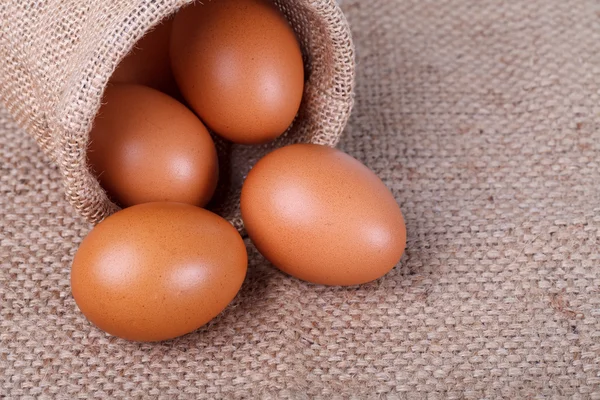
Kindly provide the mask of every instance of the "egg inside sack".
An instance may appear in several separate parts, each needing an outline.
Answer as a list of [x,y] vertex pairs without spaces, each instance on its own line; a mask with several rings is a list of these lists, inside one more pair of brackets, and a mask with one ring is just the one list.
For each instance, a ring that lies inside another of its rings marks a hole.
[[292,28],[276,6],[268,0],[216,0],[205,2],[197,2],[179,11],[174,20],[171,41],[171,64],[176,81],[186,101],[208,127],[227,140],[242,144],[257,144],[269,142],[284,133],[292,123],[299,109],[304,89],[304,68],[300,46]]
[[133,48],[121,61],[109,80],[113,83],[127,83],[138,84],[148,86],[175,97],[179,97],[179,92],[171,70],[169,55],[170,39],[173,22],[173,18],[167,18],[148,32],[135,44]]
[[94,324],[109,334],[135,341],[161,341],[182,335],[197,329],[218,315],[235,297],[245,278],[247,267],[247,255],[244,242],[234,227],[224,219],[206,210],[181,203],[147,203],[122,210],[109,217],[95,227],[82,242],[74,258],[71,273],[72,294],[82,313]]
[[128,84],[116,84],[108,87],[105,92],[102,105],[94,122],[87,154],[90,167],[111,199],[124,207],[155,201],[174,201],[200,206],[206,205],[215,191],[218,179],[218,162],[216,148],[208,131],[199,119],[185,106],[167,95],[145,86]]
[[365,283],[382,277],[398,263],[404,251],[406,243],[405,223],[399,207],[391,192],[375,174],[357,160],[339,150],[314,144],[295,144],[275,150],[260,160],[249,173],[243,186],[241,196],[241,214],[247,233],[257,248],[270,262],[283,271],[295,277],[314,283],[329,285],[353,285]]

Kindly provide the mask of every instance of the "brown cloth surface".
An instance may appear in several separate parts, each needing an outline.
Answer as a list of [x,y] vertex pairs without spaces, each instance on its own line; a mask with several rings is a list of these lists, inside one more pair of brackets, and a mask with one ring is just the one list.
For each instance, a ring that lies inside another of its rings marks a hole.
[[0,112],[0,398],[408,398],[423,399],[561,398],[600,399],[600,5],[596,0],[548,1],[445,0],[441,1],[400,0],[344,1],[343,8],[353,29],[357,50],[357,85],[355,109],[340,147],[372,167],[393,191],[406,216],[409,248],[400,265],[382,280],[356,288],[330,288],[311,285],[283,276],[251,250],[249,275],[238,298],[220,317],[195,333],[161,344],[137,344],[110,337],[89,324],[76,308],[69,289],[69,265],[79,242],[90,228],[65,202],[59,175],[30,139]]

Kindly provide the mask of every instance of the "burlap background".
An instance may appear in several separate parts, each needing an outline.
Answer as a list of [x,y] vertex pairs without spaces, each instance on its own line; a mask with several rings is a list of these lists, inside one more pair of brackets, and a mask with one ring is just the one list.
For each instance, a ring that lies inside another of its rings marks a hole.
[[59,175],[28,137],[0,113],[0,212],[3,230],[0,234],[0,394],[10,398],[367,398],[490,399],[553,398],[600,399],[600,4],[594,0],[453,0],[435,1],[408,0],[344,1],[342,6],[353,28],[358,58],[356,107],[340,147],[372,167],[393,191],[406,215],[409,247],[401,265],[382,280],[359,288],[342,289],[313,286],[283,276],[250,250],[250,273],[238,298],[217,320],[199,331],[168,343],[143,345],[108,337],[93,327],[78,312],[69,292],[69,265],[79,242],[90,228],[63,199]]

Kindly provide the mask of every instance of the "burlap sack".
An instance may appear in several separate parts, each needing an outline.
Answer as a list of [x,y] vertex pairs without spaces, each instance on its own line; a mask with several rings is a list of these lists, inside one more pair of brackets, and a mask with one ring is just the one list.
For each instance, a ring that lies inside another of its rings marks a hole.
[[[88,169],[86,159],[88,135],[100,104],[103,92],[112,73],[120,61],[146,32],[191,0],[134,0],[120,1],[102,0],[91,2],[76,0],[49,0],[42,3],[31,0],[4,0],[0,6],[0,98],[14,118],[34,137],[41,148],[59,167],[68,199],[75,209],[89,221],[95,223],[117,210]],[[298,117],[289,131],[275,142],[259,147],[218,145],[221,159],[230,163],[223,162],[222,179],[213,208],[243,232],[243,225],[239,215],[239,192],[243,177],[256,160],[274,148],[297,142],[313,142],[332,146],[336,144],[349,116],[353,99],[354,59],[353,45],[346,19],[334,0],[275,0],[293,26],[301,43],[307,72],[307,81],[302,105]]]

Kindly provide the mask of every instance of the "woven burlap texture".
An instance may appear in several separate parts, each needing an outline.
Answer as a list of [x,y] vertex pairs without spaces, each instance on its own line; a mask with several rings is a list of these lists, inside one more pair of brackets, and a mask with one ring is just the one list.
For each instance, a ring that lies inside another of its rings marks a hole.
[[0,118],[0,262],[0,398],[186,398],[193,399],[238,398],[543,399],[600,399],[600,12],[597,1],[396,0],[344,1],[341,6],[350,22],[357,50],[357,84],[355,109],[339,146],[371,167],[393,191],[405,214],[408,232],[407,252],[400,265],[380,281],[356,288],[327,288],[303,283],[280,274],[250,248],[249,275],[236,301],[218,318],[201,330],[164,344],[139,344],[111,338],[94,327],[78,312],[69,290],[69,270],[74,251],[91,226],[75,215],[61,193],[61,177],[28,136],[3,114]]
[[[0,98],[16,121],[32,135],[49,158],[58,165],[67,197],[75,210],[93,224],[118,209],[109,199],[87,166],[86,157],[89,132],[102,100],[102,94],[112,73],[120,61],[143,35],[163,19],[192,0],[143,0],[82,2],[78,0],[54,0],[41,4],[35,1],[9,0],[0,6]],[[297,142],[309,142],[333,146],[337,143],[349,116],[353,101],[354,67],[354,51],[346,19],[334,0],[274,0],[293,27],[301,44],[307,76],[301,109],[292,127],[276,141],[264,146],[230,146],[222,142],[217,143],[222,167],[221,180],[213,209],[228,220],[242,232],[243,228],[239,208],[239,195],[243,178],[253,163],[273,148]]]

